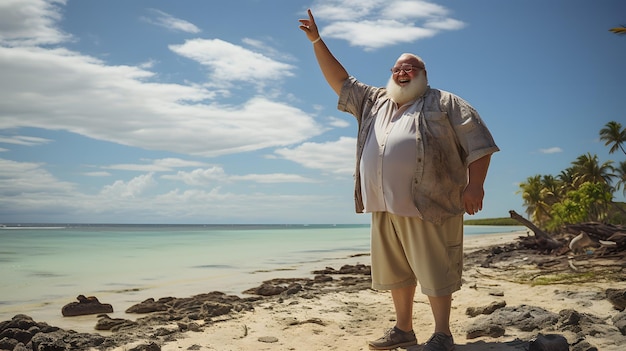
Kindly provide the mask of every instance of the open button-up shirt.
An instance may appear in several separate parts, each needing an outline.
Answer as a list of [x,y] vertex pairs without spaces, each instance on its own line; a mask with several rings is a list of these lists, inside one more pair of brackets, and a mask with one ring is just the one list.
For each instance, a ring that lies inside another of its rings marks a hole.
[[[499,150],[486,126],[475,109],[462,99],[451,93],[429,87],[423,95],[411,105],[400,110],[387,94],[385,89],[366,85],[351,77],[344,84],[339,98],[338,109],[356,116],[358,124],[355,182],[355,212],[387,211],[398,215],[419,217],[437,224],[451,217],[464,213],[462,195],[468,180],[468,165],[474,161]],[[406,143],[406,131],[413,133],[414,143]],[[412,160],[408,165],[403,163]],[[404,150],[408,146],[413,149]]]

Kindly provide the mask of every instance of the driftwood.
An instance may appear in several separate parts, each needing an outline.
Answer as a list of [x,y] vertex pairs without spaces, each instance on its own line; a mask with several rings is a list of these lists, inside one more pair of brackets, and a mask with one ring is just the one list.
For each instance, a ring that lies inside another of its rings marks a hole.
[[603,254],[622,253],[626,253],[626,226],[622,225],[616,225],[593,222],[583,223],[566,225],[564,229],[566,233],[577,234],[580,236],[585,236],[594,242],[593,247],[600,248]]
[[605,256],[610,255],[623,258],[626,254],[626,226],[622,225],[616,225],[593,222],[579,223],[566,225],[561,233],[553,235],[547,233],[539,228],[531,222],[512,210],[509,212],[511,217],[533,231],[535,235],[531,237],[522,238],[522,245],[526,247],[560,255],[570,252],[577,253],[577,249],[583,249],[586,247],[593,247],[596,254]]
[[527,220],[513,210],[509,211],[511,218],[516,220],[534,232],[534,236],[533,240],[538,247],[536,248],[542,251],[546,251],[550,252],[558,249],[562,247],[563,243],[553,238],[547,233],[542,230],[536,226],[531,222]]

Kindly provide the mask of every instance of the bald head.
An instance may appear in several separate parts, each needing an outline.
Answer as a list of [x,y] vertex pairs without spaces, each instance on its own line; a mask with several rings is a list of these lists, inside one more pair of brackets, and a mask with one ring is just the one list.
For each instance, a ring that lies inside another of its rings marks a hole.
[[402,53],[396,62],[396,66],[402,63],[406,63],[425,69],[425,64],[421,57],[411,53]]

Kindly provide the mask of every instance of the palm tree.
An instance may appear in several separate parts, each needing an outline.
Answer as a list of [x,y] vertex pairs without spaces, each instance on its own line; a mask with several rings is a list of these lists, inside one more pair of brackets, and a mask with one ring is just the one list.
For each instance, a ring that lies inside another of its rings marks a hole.
[[576,184],[576,175],[573,167],[569,167],[561,171],[557,178],[561,185],[559,190],[559,194],[565,194],[569,191],[577,188]]
[[614,168],[615,172],[616,172],[617,182],[615,187],[618,191],[621,187],[623,192],[623,193],[626,197],[626,161],[621,161],[623,162],[620,162],[619,166]]
[[531,218],[540,199],[541,184],[540,179],[541,175],[535,175],[527,178],[526,182],[519,183],[519,189],[516,193],[521,193],[527,215]]
[[562,184],[558,179],[551,175],[544,175],[541,179],[542,188],[540,193],[542,201],[546,203],[546,205],[551,206],[555,203],[558,202],[562,191]]
[[600,130],[600,140],[605,141],[606,146],[612,145],[608,153],[612,153],[620,149],[626,154],[626,149],[625,151],[622,144],[626,143],[626,128],[623,129],[621,124],[615,121],[611,121],[606,124],[605,127]]
[[540,227],[544,225],[550,217],[549,212],[550,207],[545,200],[547,193],[542,182],[542,175],[536,175],[527,178],[526,182],[523,182],[519,185],[520,189],[517,193],[521,193],[526,211],[527,215]]
[[576,161],[572,162],[574,172],[576,176],[576,184],[581,184],[585,182],[599,183],[603,183],[607,185],[611,185],[611,180],[614,176],[612,167],[613,161],[607,161],[601,164],[598,159],[598,156],[587,153],[586,155],[582,155],[577,158]]
[[626,34],[626,26],[624,25],[622,25],[620,26],[609,29],[611,30],[608,30],[616,34],[620,34],[622,35]]

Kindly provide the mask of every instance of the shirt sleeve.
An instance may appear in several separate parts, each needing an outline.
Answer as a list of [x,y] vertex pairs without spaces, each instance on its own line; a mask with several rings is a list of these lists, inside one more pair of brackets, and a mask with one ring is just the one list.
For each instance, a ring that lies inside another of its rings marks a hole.
[[448,106],[448,114],[452,125],[457,135],[460,145],[467,155],[466,162],[468,165],[477,160],[483,157],[499,151],[499,150],[489,130],[477,111],[471,105],[461,98],[451,94]]
[[349,78],[345,80],[339,96],[338,104],[337,106],[338,110],[352,114],[358,120],[371,109],[378,96],[383,93],[384,89],[367,85],[350,76]]

